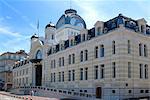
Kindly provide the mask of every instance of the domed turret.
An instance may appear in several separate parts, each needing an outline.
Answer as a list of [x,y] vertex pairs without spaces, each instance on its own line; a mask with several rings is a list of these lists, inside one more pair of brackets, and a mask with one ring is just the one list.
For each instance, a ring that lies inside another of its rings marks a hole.
[[69,25],[77,26],[81,28],[86,28],[86,25],[84,20],[78,15],[76,10],[72,9],[68,9],[64,12],[66,13],[62,15],[58,21],[56,25],[56,29],[60,28],[61,27],[66,24],[71,24]]
[[46,25],[45,28],[45,29],[49,27],[51,27],[55,28],[55,25],[51,23],[50,23]]
[[48,43],[53,44],[55,41],[55,32],[56,30],[55,25],[50,22],[50,23],[45,26],[45,37],[46,43],[47,43],[50,44]]

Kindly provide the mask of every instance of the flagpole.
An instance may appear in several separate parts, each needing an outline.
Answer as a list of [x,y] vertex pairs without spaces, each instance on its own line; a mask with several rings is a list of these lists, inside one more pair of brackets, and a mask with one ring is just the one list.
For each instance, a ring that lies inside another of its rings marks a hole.
[[38,38],[39,36],[39,18],[37,22],[37,26]]

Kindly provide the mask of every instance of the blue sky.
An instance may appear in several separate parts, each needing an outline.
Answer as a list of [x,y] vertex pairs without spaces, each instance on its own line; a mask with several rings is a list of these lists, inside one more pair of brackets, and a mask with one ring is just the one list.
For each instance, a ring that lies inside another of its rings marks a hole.
[[[39,28],[40,36],[44,36],[44,31],[45,25],[51,22],[55,24],[66,9],[70,8],[70,0],[0,0],[0,54],[7,51],[14,52],[23,49],[29,52],[30,48],[30,38],[33,34],[37,32],[37,21],[39,18],[39,22],[40,30]],[[76,9],[79,15],[84,19],[86,23],[88,28],[91,28],[98,20],[102,21],[106,21],[112,18],[117,16],[120,12],[121,13],[126,16],[136,19],[145,18],[145,19],[150,26],[150,0],[71,0],[71,8]]]

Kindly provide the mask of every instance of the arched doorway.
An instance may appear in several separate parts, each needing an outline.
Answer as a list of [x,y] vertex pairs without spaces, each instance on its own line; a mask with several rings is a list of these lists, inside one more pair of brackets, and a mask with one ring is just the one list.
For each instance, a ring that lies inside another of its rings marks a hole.
[[33,78],[32,76],[33,80],[32,78],[32,84],[36,86],[42,86],[42,61],[41,63],[42,59],[42,54],[41,50],[38,50],[35,55],[34,58],[35,59],[30,59],[30,60],[33,64],[33,68],[32,72]]

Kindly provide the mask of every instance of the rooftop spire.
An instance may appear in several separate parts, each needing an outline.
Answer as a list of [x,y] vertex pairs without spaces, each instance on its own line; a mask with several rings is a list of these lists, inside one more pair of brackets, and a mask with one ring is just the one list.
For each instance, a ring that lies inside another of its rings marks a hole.
[[70,10],[72,7],[72,1],[70,0]]

